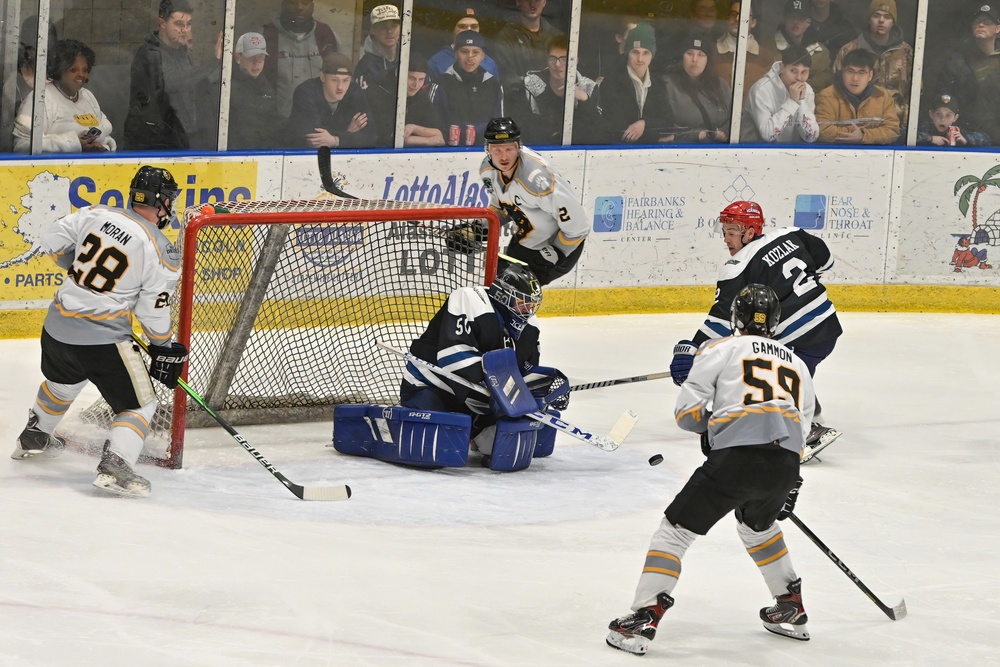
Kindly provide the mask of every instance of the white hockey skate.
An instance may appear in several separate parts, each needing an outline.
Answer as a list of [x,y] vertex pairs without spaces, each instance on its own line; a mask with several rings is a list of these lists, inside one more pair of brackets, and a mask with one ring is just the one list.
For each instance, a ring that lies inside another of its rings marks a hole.
[[808,618],[802,603],[801,590],[801,577],[787,585],[788,593],[776,597],[774,606],[760,609],[760,617],[765,628],[770,632],[802,641],[808,641],[810,637],[806,625]]
[[59,456],[65,447],[65,442],[60,438],[46,433],[38,428],[38,416],[29,410],[29,418],[26,426],[17,439],[15,448],[10,457],[15,460],[24,460],[36,458],[41,459],[50,459]]
[[110,443],[106,441],[101,461],[96,469],[98,474],[93,483],[95,487],[99,488],[118,495],[133,497],[146,497],[150,494],[151,486],[148,480],[134,473],[130,466],[119,456],[110,451],[109,447]]
[[805,442],[800,459],[801,465],[814,460],[821,462],[821,459],[815,458],[818,453],[830,445],[841,436],[841,432],[814,422],[812,428]]

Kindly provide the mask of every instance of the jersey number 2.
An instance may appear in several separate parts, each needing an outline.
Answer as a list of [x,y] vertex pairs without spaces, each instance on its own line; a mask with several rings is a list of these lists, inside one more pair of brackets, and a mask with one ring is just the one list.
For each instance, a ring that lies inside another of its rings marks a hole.
[[745,394],[743,404],[748,405],[770,401],[776,396],[791,399],[796,407],[800,407],[800,397],[801,379],[795,370],[786,366],[780,365],[775,370],[770,359],[743,359],[743,383],[752,388],[752,392]]
[[113,290],[117,281],[128,268],[128,259],[124,252],[115,246],[109,246],[102,250],[100,238],[94,234],[88,234],[81,245],[81,251],[68,272],[76,284],[98,293],[108,292]]

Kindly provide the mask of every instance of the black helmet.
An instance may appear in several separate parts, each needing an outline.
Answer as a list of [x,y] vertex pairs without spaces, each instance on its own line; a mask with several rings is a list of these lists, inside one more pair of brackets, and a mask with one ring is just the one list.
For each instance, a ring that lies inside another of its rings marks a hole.
[[512,118],[508,117],[491,118],[486,127],[484,133],[486,145],[516,142],[520,142],[521,133],[519,128]]
[[134,176],[130,185],[130,203],[150,206],[158,210],[162,209],[159,219],[158,227],[162,229],[168,224],[172,216],[172,207],[179,194],[180,189],[173,176],[167,169],[148,166],[142,166]]
[[760,284],[750,284],[742,289],[738,295],[733,301],[731,308],[731,326],[734,332],[739,332],[771,338],[775,333],[780,317],[780,302],[775,292],[770,287]]
[[527,265],[511,262],[504,265],[498,272],[496,277],[488,290],[488,295],[495,304],[506,325],[515,338],[519,337],[529,318],[535,314],[542,300],[541,286],[534,272]]

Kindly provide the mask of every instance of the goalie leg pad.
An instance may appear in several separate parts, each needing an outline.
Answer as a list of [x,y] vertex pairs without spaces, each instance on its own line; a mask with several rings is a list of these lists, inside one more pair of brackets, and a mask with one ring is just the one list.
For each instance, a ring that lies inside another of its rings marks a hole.
[[367,417],[374,427],[375,441],[374,456],[382,460],[424,467],[464,467],[468,459],[472,419],[469,415],[448,412],[417,410],[410,408],[370,406]]
[[[553,453],[557,430],[553,428],[542,428],[538,433],[535,450],[533,456],[535,458],[540,458],[549,456]],[[547,413],[558,418],[562,416],[559,411],[550,409]]]
[[368,411],[373,406],[366,404],[361,405],[334,405],[333,428],[333,445],[336,451],[347,454],[374,457],[375,453],[376,438],[371,421],[367,419]]
[[538,402],[531,393],[520,372],[515,351],[509,347],[504,349],[490,351],[484,354],[482,360],[486,383],[492,397],[491,405],[499,417],[517,418],[539,409]]
[[536,449],[538,435],[541,431],[554,429],[545,429],[541,423],[530,419],[520,419],[514,420],[500,419],[497,423],[495,436],[490,461],[490,469],[497,471],[517,471],[528,467]]

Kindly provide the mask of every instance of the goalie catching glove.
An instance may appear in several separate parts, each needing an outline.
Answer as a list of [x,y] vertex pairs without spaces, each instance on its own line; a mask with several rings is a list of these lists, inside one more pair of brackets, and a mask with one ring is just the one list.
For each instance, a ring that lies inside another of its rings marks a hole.
[[148,352],[151,359],[149,369],[149,375],[169,388],[175,388],[184,366],[188,358],[188,350],[184,345],[175,342],[168,346],[148,345]]
[[485,242],[488,236],[487,227],[478,221],[463,223],[445,234],[446,244],[448,249],[458,254],[471,255],[482,252],[485,248]]
[[533,366],[524,376],[525,381],[533,396],[542,402],[542,412],[550,408],[561,411],[568,407],[570,399],[570,387],[567,377],[559,370],[551,367]]

